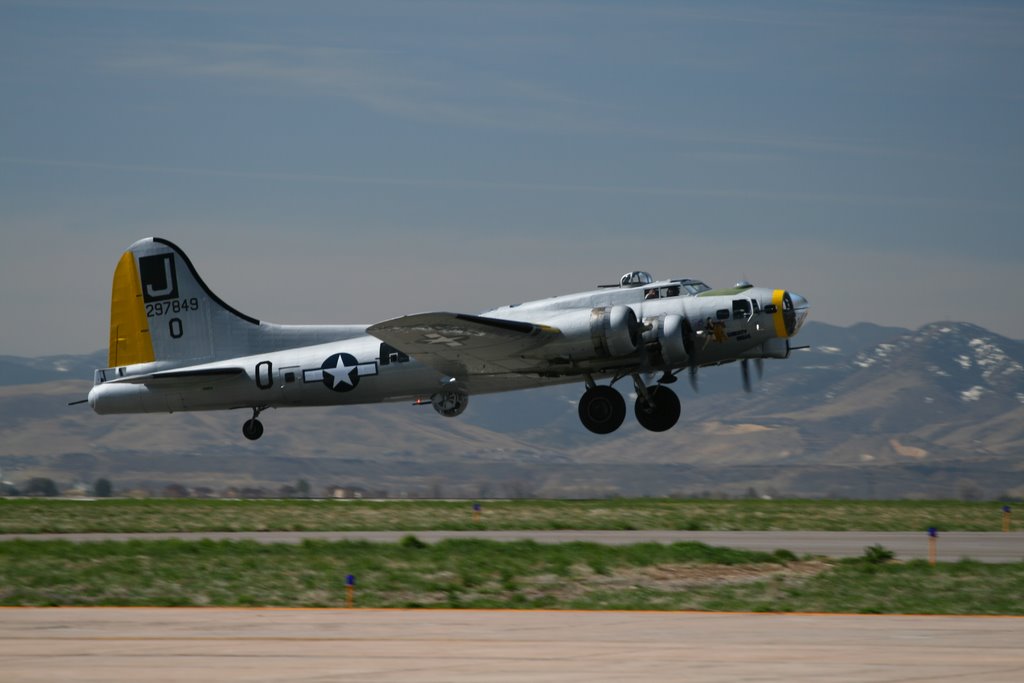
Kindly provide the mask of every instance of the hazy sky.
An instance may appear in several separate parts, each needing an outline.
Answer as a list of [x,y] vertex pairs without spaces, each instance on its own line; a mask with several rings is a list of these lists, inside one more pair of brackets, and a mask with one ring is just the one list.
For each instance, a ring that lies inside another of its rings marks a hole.
[[1024,339],[1024,47],[1024,5],[1016,2],[515,2],[511,1],[227,2],[7,2],[0,2],[0,354],[83,353],[106,347],[111,274],[121,252],[139,237],[160,235],[183,246],[216,293],[243,312],[274,322],[366,322],[424,310],[477,311],[522,300],[590,288],[636,268],[728,286],[739,279],[794,290],[810,299],[812,319],[846,325],[861,321],[912,327],[944,318],[973,322]]

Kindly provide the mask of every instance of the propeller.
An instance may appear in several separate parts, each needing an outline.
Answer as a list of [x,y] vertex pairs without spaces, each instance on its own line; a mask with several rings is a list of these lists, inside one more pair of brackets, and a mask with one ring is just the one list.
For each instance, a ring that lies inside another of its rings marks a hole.
[[697,357],[697,351],[696,334],[688,318],[684,317],[682,326],[683,338],[683,345],[688,357],[688,365],[689,381],[694,393],[698,392],[697,372],[699,365]]
[[[743,359],[741,362],[741,370],[743,386],[744,390],[749,394],[752,390],[752,385],[749,366],[749,359]],[[754,361],[755,368],[758,380],[763,379],[763,359],[757,357]]]

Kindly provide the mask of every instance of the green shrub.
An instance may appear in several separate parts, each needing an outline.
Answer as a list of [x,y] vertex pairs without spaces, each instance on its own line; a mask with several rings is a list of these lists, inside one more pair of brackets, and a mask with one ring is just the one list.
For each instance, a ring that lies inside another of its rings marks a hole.
[[880,544],[876,544],[865,548],[863,558],[867,562],[871,564],[883,564],[892,561],[895,557],[895,553]]

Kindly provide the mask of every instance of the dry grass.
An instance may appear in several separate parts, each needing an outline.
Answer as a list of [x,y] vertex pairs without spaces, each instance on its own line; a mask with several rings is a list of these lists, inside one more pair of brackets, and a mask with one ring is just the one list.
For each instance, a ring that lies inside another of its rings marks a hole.
[[769,554],[708,547],[698,543],[656,544],[610,547],[584,543],[545,545],[528,542],[446,541],[432,545],[410,542],[394,544],[308,542],[300,545],[263,545],[252,542],[175,541],[73,544],[65,542],[15,541],[0,543],[0,605],[223,605],[344,606],[346,575],[357,576],[357,605],[371,607],[506,607],[566,609],[696,609],[700,610],[992,614],[1024,614],[1024,563],[993,565],[965,562],[932,566],[925,562],[895,563],[876,556],[844,561],[800,560],[785,552]]
[[479,524],[473,520],[472,501],[451,501],[185,500],[99,500],[95,501],[14,499],[0,501],[0,533],[79,532],[380,530],[563,529],[790,530],[924,531],[932,525],[944,531],[1000,531],[1002,520],[1001,504],[948,501],[700,500],[651,499],[583,501],[482,501],[483,509]]

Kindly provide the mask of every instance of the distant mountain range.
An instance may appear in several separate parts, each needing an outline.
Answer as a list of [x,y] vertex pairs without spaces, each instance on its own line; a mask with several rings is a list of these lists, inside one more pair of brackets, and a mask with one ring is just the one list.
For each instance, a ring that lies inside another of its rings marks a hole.
[[65,355],[30,358],[11,356],[0,356],[0,386],[32,384],[71,379],[86,380],[91,381],[93,370],[107,366],[107,351],[98,351],[87,355]]
[[784,361],[766,361],[764,378],[749,395],[742,391],[738,366],[702,369],[696,396],[684,379],[673,385],[683,402],[683,419],[670,433],[646,433],[630,416],[618,432],[601,438],[580,426],[575,405],[583,387],[574,385],[472,398],[467,412],[448,420],[431,410],[402,404],[265,412],[266,436],[253,444],[241,438],[242,411],[98,417],[84,405],[68,407],[67,402],[86,397],[94,368],[105,365],[105,353],[37,358],[0,357],[0,463],[4,478],[19,483],[33,476],[47,476],[64,485],[107,477],[121,490],[142,486],[158,490],[170,483],[218,490],[230,486],[275,490],[302,477],[319,493],[328,485],[351,485],[392,495],[468,497],[745,494],[850,497],[1024,497],[1024,344],[966,323],[934,323],[913,331],[869,324],[840,327],[809,321],[798,341],[813,346]]

